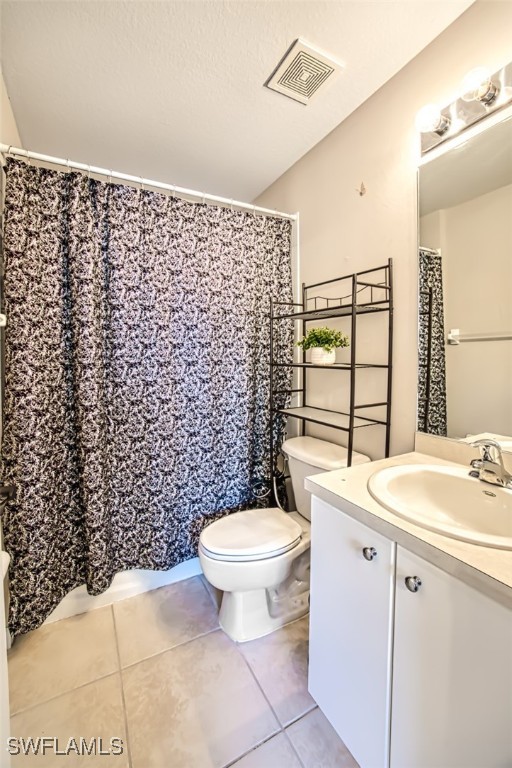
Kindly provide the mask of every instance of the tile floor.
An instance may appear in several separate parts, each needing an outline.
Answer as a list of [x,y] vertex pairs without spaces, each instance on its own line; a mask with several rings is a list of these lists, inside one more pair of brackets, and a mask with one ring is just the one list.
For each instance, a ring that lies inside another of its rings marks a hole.
[[122,601],[112,606],[50,624],[18,639],[9,653],[11,732],[15,737],[57,736],[61,752],[71,739],[101,737],[104,752],[113,736],[123,740],[123,754],[80,756],[72,752],[57,757],[52,749],[44,755],[16,756],[12,766],[35,765],[68,768],[93,764],[126,768],[358,768],[356,763],[307,692],[308,623],[306,617],[263,638],[244,644],[235,644],[218,628],[216,596],[203,577],[196,577]]

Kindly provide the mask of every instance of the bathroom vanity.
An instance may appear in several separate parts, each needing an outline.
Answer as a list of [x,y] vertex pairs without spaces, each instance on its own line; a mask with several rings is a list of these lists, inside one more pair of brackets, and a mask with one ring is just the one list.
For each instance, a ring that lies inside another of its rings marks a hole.
[[306,479],[306,487],[313,495],[312,518],[310,667],[309,687],[312,695],[362,768],[501,768],[512,765],[512,551],[481,546],[445,536],[418,526],[386,510],[368,491],[368,478],[383,467],[413,464],[459,466],[418,452],[317,476]]

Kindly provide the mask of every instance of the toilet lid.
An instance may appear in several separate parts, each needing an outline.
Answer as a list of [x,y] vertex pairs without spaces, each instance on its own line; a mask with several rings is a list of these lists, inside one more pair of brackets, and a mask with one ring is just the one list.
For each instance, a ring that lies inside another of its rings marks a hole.
[[301,539],[302,531],[301,526],[288,514],[277,508],[249,510],[235,513],[214,522],[203,530],[200,537],[200,543],[207,554],[218,559],[259,559],[284,553],[295,546]]

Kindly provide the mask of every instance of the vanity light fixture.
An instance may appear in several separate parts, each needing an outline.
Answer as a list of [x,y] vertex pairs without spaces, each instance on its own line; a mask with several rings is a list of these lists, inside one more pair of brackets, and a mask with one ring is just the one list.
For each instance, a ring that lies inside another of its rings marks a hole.
[[427,104],[419,110],[416,116],[415,124],[417,129],[420,133],[426,133],[431,132],[435,133],[441,137],[448,129],[451,122],[449,117],[442,114],[441,110],[437,104]]
[[444,141],[451,138],[490,114],[504,107],[512,102],[512,62],[492,74],[482,66],[472,70],[464,77],[461,87],[461,96],[450,104],[441,108],[431,104],[425,106],[417,114],[415,124],[421,138],[421,154],[423,155]]
[[485,105],[490,105],[496,98],[500,90],[498,86],[493,81],[490,73],[485,67],[478,67],[467,73],[462,82],[462,100],[467,101],[477,100]]

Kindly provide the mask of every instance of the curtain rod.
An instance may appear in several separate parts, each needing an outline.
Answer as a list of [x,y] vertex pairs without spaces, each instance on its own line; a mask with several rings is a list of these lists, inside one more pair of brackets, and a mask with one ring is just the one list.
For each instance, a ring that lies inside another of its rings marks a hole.
[[173,192],[173,194],[195,198],[201,202],[209,201],[222,204],[228,207],[234,207],[256,213],[260,213],[279,218],[289,219],[293,221],[297,220],[297,215],[264,208],[247,203],[200,192],[144,178],[94,166],[62,158],[53,157],[0,143],[0,153],[6,157],[14,155],[30,160],[34,160],[55,165],[65,166],[69,170],[78,170],[91,174],[104,176],[110,179],[114,178],[132,182],[140,185]]

